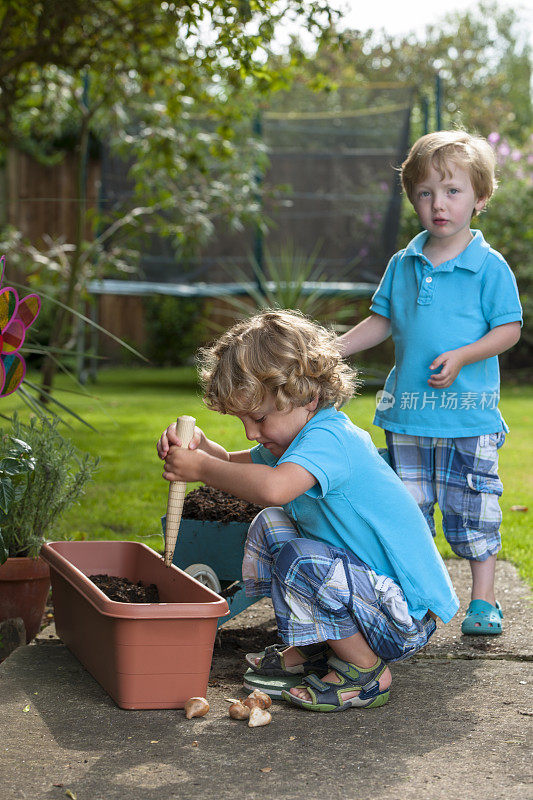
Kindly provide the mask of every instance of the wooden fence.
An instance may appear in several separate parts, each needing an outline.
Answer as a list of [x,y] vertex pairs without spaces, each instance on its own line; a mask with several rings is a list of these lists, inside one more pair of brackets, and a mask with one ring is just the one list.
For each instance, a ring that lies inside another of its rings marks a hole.
[[[74,154],[69,153],[59,163],[52,165],[43,165],[25,153],[12,149],[8,153],[5,173],[6,185],[4,194],[7,206],[4,218],[7,223],[16,227],[37,246],[41,245],[43,234],[56,238],[61,237],[67,242],[73,242],[76,234],[76,211],[80,201],[77,195],[76,174],[76,160]],[[97,208],[100,177],[100,161],[90,160],[87,166],[87,179],[86,200],[87,208]],[[85,225],[84,238],[90,238],[92,234],[89,224]]]
[[[45,236],[71,243],[75,242],[77,221],[76,216],[80,200],[77,194],[77,163],[74,153],[69,153],[58,163],[51,165],[43,165],[27,154],[12,149],[8,152],[3,177],[4,206],[2,210],[2,221],[16,228],[37,247],[43,246]],[[144,339],[144,324],[140,298],[96,297],[101,324],[115,335],[128,341],[136,346],[141,346]],[[87,165],[86,192],[86,209],[97,209],[100,184],[100,160],[90,159]],[[117,356],[118,346],[114,346],[110,339],[102,337],[99,349],[109,356]],[[93,235],[90,223],[86,221],[83,233],[83,237],[90,240]],[[8,278],[21,282],[22,276],[16,276],[11,268]]]

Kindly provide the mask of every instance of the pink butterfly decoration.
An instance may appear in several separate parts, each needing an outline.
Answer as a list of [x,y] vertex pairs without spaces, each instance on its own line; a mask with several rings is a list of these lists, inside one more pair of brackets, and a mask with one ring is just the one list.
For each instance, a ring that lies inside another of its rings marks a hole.
[[[25,339],[26,330],[33,324],[39,313],[41,304],[38,294],[31,294],[19,300],[17,291],[11,287],[0,289],[0,397],[6,396],[14,392],[20,385],[25,376],[26,368],[24,359],[18,352],[23,344]],[[0,259],[0,283],[1,285],[5,267],[5,254]]]

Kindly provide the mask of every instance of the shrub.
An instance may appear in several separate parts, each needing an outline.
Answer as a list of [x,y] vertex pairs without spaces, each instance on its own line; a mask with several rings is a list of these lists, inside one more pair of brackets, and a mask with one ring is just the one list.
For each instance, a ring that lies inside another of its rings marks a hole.
[[207,313],[205,300],[201,298],[181,298],[170,296],[151,296],[144,299],[145,321],[147,339],[144,351],[155,366],[178,366],[188,363],[200,345],[204,343],[206,334],[204,320]]
[[495,131],[488,138],[496,152],[499,168],[498,173],[499,187],[491,200],[488,212],[475,219],[490,245],[501,253],[509,264],[516,277],[524,313],[524,325],[521,339],[517,345],[499,358],[504,368],[527,368],[531,363],[533,355],[533,333],[531,325],[533,316],[533,133],[525,145],[519,148],[500,137]]
[[[7,510],[1,512],[0,521],[1,534],[4,546],[9,556],[37,556],[42,544],[53,530],[62,513],[83,494],[85,485],[91,477],[99,461],[86,454],[80,454],[71,442],[63,437],[57,429],[58,421],[49,422],[46,418],[32,418],[28,425],[22,424],[15,414],[9,426],[0,431],[0,464],[5,463],[13,449],[14,442],[20,442],[19,451],[24,452],[23,443],[31,450],[32,469],[27,472],[23,483],[14,501],[7,506]],[[23,485],[26,490],[21,494]]]

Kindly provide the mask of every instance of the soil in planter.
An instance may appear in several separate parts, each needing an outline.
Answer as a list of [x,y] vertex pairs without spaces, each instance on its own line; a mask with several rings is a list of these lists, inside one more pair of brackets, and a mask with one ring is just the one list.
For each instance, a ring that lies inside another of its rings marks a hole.
[[141,582],[134,583],[125,578],[110,576],[103,574],[88,576],[92,582],[113,601],[128,603],[159,603],[159,598],[158,587],[154,584],[146,585]]
[[[191,492],[185,497],[182,518],[206,521],[250,523],[262,507],[239,499],[229,494],[207,486],[203,486]],[[89,576],[91,581],[113,601],[131,603],[156,603],[160,601],[156,584],[145,585],[141,582],[135,583],[123,578],[102,574]]]
[[232,522],[250,523],[258,513],[262,510],[260,506],[242,500],[222,491],[207,486],[203,486],[191,492],[185,497],[182,518],[204,521],[216,521],[225,523]]

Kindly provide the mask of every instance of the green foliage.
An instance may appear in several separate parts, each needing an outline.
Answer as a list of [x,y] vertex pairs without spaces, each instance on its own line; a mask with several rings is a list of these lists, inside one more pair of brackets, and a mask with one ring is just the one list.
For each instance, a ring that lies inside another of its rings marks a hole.
[[[92,327],[115,341],[137,358],[147,360],[130,345],[104,329],[93,320],[83,315],[73,307],[65,305],[62,301],[66,285],[72,282],[72,265],[69,257],[75,246],[60,240],[54,241],[49,237],[45,237],[45,247],[38,249],[18,231],[11,226],[6,226],[0,230],[0,252],[6,255],[10,273],[18,276],[22,283],[9,279],[18,289],[21,296],[29,290],[38,293],[41,299],[41,308],[37,322],[32,328],[20,351],[28,365],[35,366],[48,358],[63,371],[70,375],[78,390],[84,390],[70,370],[77,355],[73,347],[77,344],[80,325]],[[105,232],[91,242],[86,242],[78,264],[78,290],[85,298],[84,283],[97,275],[104,257],[108,269],[116,271],[132,271],[118,256],[116,250],[112,249],[104,256],[102,240],[107,236]],[[26,378],[18,392],[36,414],[64,419],[65,415],[76,416],[69,407],[61,403]],[[71,339],[63,344],[53,340],[54,327],[61,312],[70,317],[72,329]],[[131,213],[123,219],[125,225]]]
[[22,498],[28,487],[28,475],[34,469],[35,463],[31,448],[26,442],[12,436],[4,436],[0,444],[0,565],[10,556],[7,543],[2,534],[2,528],[9,515],[11,508]]
[[517,279],[524,315],[524,325],[519,343],[500,359],[505,368],[530,369],[533,358],[533,178],[533,133],[523,147],[515,146],[496,132],[488,135],[498,158],[498,174],[499,186],[486,212],[475,220],[490,245],[501,253],[509,264]]
[[87,454],[81,455],[70,441],[64,438],[57,430],[57,422],[50,423],[45,419],[31,418],[28,424],[23,424],[15,413],[8,428],[2,429],[0,444],[0,484],[2,488],[0,520],[1,538],[3,544],[4,556],[25,556],[36,557],[49,532],[53,531],[59,522],[61,516],[82,494],[98,463],[98,459]]
[[158,0],[125,0],[70,0],[68,14],[59,2],[41,2],[22,9],[11,3],[9,11],[0,12],[3,60],[0,66],[0,143],[25,149],[46,162],[60,157],[59,147],[88,152],[91,137],[110,143],[132,164],[133,203],[158,207],[151,224],[174,239],[176,247],[190,249],[212,235],[214,218],[224,217],[230,225],[238,227],[260,213],[253,191],[259,150],[248,127],[240,121],[252,117],[258,97],[285,83],[286,67],[275,68],[265,61],[265,53],[279,26],[289,19],[297,18],[313,35],[323,35],[336,15],[324,0],[258,0],[235,3],[228,1],[162,3]]
[[[61,271],[60,306],[57,310],[49,344],[54,352],[75,341],[75,326],[65,307],[78,309],[88,274],[115,259],[124,231],[169,236],[179,257],[194,252],[213,234],[216,220],[223,219],[233,230],[259,218],[262,212],[256,194],[256,173],[262,150],[242,118],[251,118],[257,97],[283,84],[285,68],[275,69],[265,62],[265,53],[280,23],[296,16],[313,34],[322,35],[335,15],[324,0],[259,0],[162,3],[158,0],[72,0],[67,4],[46,0],[28,5],[11,3],[0,9],[0,30],[3,58],[0,68],[0,144],[25,150],[49,164],[61,157],[61,148],[75,150],[77,162],[75,242],[61,244],[67,262]],[[90,218],[86,208],[86,165],[93,141],[105,141],[130,164],[133,192],[122,207],[106,208],[105,219],[92,220],[98,233],[91,245],[83,239]],[[57,365],[52,354],[48,354],[43,367],[41,401],[49,396]],[[4,202],[9,202],[9,185],[4,187]],[[140,236],[132,241],[139,250]],[[49,260],[50,253],[38,253]]]
[[198,348],[205,341],[205,324],[206,312],[204,299],[166,296],[151,296],[144,299],[143,304],[145,312],[146,341],[144,351],[151,362],[157,366],[178,366],[188,363]]

